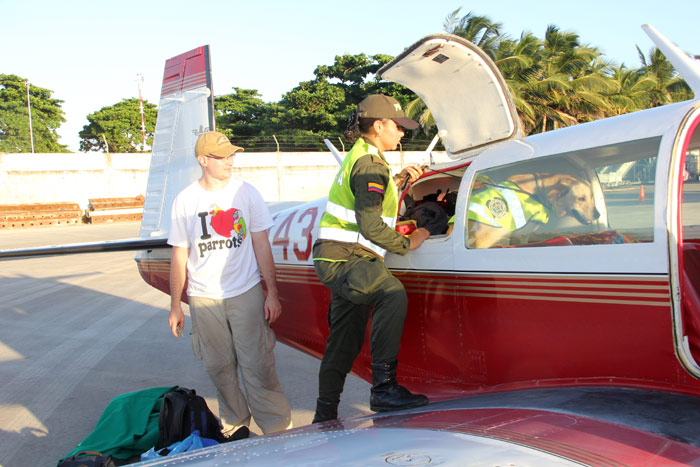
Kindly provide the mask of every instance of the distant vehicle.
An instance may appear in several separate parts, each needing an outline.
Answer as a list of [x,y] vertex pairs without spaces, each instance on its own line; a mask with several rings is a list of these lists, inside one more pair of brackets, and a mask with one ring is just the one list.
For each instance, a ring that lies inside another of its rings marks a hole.
[[[411,203],[436,202],[455,218],[451,233],[434,236],[404,257],[388,254],[385,262],[407,288],[409,308],[399,359],[400,383],[437,401],[419,409],[320,424],[211,448],[146,465],[218,465],[222,462],[260,465],[700,465],[700,186],[684,182],[687,160],[700,152],[700,65],[647,25],[646,31],[696,93],[692,100],[522,138],[517,112],[503,78],[490,58],[468,41],[441,33],[419,40],[379,71],[381,77],[407,86],[423,99],[434,117],[451,163],[431,164],[428,172],[401,192],[402,210]],[[163,246],[169,226],[170,205],[175,195],[200,174],[192,150],[198,134],[214,127],[208,47],[202,47],[167,61],[140,239],[146,246],[135,259],[146,282],[168,293],[169,253]],[[270,234],[284,311],[274,327],[279,340],[320,358],[326,345],[329,292],[316,278],[310,253],[327,200],[322,199],[277,212]],[[371,375],[369,349],[366,344],[352,371],[369,382]]]

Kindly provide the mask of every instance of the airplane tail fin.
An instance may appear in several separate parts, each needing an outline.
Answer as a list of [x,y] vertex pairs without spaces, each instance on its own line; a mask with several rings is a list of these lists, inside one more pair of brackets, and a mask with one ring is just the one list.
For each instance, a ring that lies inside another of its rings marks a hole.
[[166,60],[150,166],[140,234],[140,238],[155,238],[167,236],[170,223],[170,208],[177,193],[200,176],[199,166],[194,156],[194,146],[199,135],[207,131],[215,129],[212,80],[210,61],[209,46],[205,45]]
[[681,76],[687,83],[693,92],[696,99],[700,97],[700,61],[694,59],[689,56],[681,49],[670,41],[651,25],[646,24],[641,27],[654,43],[664,54]]

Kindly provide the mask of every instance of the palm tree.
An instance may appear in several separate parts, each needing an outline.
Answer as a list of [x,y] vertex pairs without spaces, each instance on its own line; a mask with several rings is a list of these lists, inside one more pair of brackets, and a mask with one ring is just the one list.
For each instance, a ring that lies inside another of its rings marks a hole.
[[416,98],[405,106],[404,110],[407,116],[415,121],[419,123],[419,128],[423,134],[430,136],[430,131],[436,124],[431,112],[420,98]]
[[[462,8],[458,8],[451,13],[445,20],[443,24],[444,30],[449,33],[457,35],[466,39],[478,46],[493,59],[500,44],[504,37],[500,32],[501,23],[494,23],[489,17],[476,15],[471,12],[460,18],[459,14]],[[407,105],[405,109],[408,117],[414,119],[420,124],[420,128],[423,133],[429,136],[435,124],[434,120],[431,113],[420,98],[416,98]]]
[[[515,49],[528,51],[532,64],[529,68],[519,70],[514,74],[506,73],[506,80],[520,105],[518,109],[522,114],[520,119],[527,134],[546,131],[602,117],[609,106],[602,92],[612,89],[605,74],[608,65],[601,58],[601,53],[594,47],[580,45],[577,34],[567,32],[560,32],[558,28],[550,25],[545,32],[545,40],[538,42],[530,35],[521,36],[522,46]],[[521,58],[519,62],[526,63]]]
[[657,83],[656,78],[638,69],[627,69],[624,64],[617,67],[612,67],[610,77],[611,83],[615,86],[613,91],[608,93],[607,97],[610,104],[610,110],[609,115],[619,115],[644,109],[649,108],[653,89],[657,87]]
[[641,72],[656,80],[656,86],[651,90],[650,107],[654,107],[674,102],[686,100],[692,98],[692,93],[689,87],[685,81],[677,75],[672,65],[658,48],[652,47],[647,58],[638,46],[637,48],[638,54],[642,65]]
[[[577,33],[563,32],[555,25],[548,26],[543,41],[530,33],[523,33],[518,40],[511,39],[500,32],[501,24],[493,22],[490,18],[469,13],[460,18],[458,8],[445,18],[444,27],[446,31],[465,38],[478,46],[494,60],[508,85],[518,112],[524,134],[537,133],[617,114],[633,108],[631,99],[641,105],[639,92],[647,88],[653,80],[645,79],[635,81],[637,87],[629,88],[623,86],[632,86],[632,81],[619,82],[615,79],[622,79],[602,57],[601,52],[597,48],[581,44]],[[418,98],[407,106],[408,115],[421,123],[424,134],[429,134],[435,122],[429,111]]]
[[444,30],[449,33],[465,38],[479,47],[494,60],[495,52],[504,36],[500,32],[502,25],[499,23],[494,23],[489,17],[476,15],[471,11],[462,17],[457,17],[462,8],[458,8],[447,17],[443,24]]

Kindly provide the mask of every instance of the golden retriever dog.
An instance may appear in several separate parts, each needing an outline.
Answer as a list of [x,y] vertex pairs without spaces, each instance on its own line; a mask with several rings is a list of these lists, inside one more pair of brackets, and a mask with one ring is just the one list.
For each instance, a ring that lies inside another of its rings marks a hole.
[[[565,216],[570,216],[586,226],[598,218],[600,214],[595,207],[591,185],[589,182],[567,174],[535,173],[537,174],[519,174],[511,176],[508,180],[516,184],[520,193],[527,193],[528,212],[537,211],[541,207],[538,220],[533,220],[534,216],[526,217],[526,224],[517,229],[518,233],[522,235],[530,234],[555,217],[561,218]],[[489,248],[503,241],[513,230],[506,227],[499,227],[474,220],[469,218],[468,225],[468,248]],[[512,207],[502,206],[501,212],[512,212]],[[506,201],[499,198],[501,204]]]

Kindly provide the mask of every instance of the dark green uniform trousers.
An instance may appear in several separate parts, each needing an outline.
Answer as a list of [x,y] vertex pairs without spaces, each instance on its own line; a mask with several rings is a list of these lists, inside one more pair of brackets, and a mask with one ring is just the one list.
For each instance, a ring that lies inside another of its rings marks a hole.
[[345,262],[314,261],[315,269],[321,282],[329,288],[332,294],[328,318],[330,331],[319,373],[319,398],[331,402],[339,401],[346,377],[362,347],[368,318],[372,309],[372,324],[370,336],[370,349],[373,363],[392,363],[397,359],[407,308],[407,295],[401,282],[392,275],[382,260],[377,258],[357,257]]

